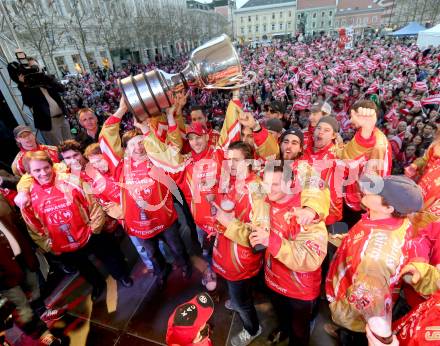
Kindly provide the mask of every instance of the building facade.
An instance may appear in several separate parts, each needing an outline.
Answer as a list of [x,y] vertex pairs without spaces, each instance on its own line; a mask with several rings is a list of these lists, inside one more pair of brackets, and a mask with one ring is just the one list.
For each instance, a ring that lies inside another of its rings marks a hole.
[[382,27],[383,23],[383,17],[386,9],[372,0],[339,0],[338,3],[335,19],[335,28],[346,27],[352,27],[355,31],[360,32],[368,28],[378,29]]
[[234,19],[235,38],[241,41],[256,41],[275,38],[294,36],[296,32],[296,1],[288,0],[249,0],[244,6],[234,11]]
[[212,6],[207,10],[196,7],[188,8],[186,0],[162,0],[158,1],[144,0],[39,0],[30,1],[0,0],[0,17],[6,19],[11,25],[5,25],[2,33],[25,50],[28,55],[33,56],[52,73],[56,74],[60,77],[67,73],[85,72],[95,67],[118,67],[129,61],[136,63],[146,63],[159,57],[174,56],[186,53],[208,40],[222,33],[231,31],[227,19],[213,10]]
[[337,6],[337,0],[298,0],[297,5],[297,16],[296,27],[297,31],[307,35],[307,34],[324,33],[331,33],[334,29],[334,23]]
[[440,1],[436,0],[380,0],[378,3],[384,6],[386,10],[383,21],[386,26],[395,29],[400,28],[414,21],[428,27],[434,26],[440,22]]

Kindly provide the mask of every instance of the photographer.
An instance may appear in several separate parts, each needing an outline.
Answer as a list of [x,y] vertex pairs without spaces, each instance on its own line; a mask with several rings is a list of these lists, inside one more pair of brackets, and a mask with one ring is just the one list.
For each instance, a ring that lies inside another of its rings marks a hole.
[[8,65],[8,71],[12,80],[17,83],[19,89],[22,95],[23,103],[29,107],[33,114],[35,128],[40,130],[47,144],[56,145],[63,141],[71,138],[70,128],[68,122],[65,117],[66,111],[65,106],[60,96],[65,90],[64,86],[56,80],[54,76],[47,74],[43,72],[35,59],[28,57],[22,52],[16,52],[19,62],[13,62]]

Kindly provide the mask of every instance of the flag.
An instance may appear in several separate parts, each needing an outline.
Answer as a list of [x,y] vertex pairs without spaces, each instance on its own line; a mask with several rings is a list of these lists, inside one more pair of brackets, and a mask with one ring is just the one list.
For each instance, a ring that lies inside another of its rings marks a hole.
[[306,110],[309,108],[310,104],[310,103],[307,99],[303,98],[298,98],[293,105],[294,110],[300,111],[301,110]]
[[405,138],[405,131],[402,132],[392,137],[389,141],[390,144],[394,155],[398,155],[396,154],[399,153],[402,147],[403,142]]
[[378,89],[379,91],[379,86],[377,81],[374,81],[369,87],[366,92],[366,94],[373,94],[377,93]]
[[339,91],[338,87],[331,85],[325,85],[324,87],[324,91],[329,94],[331,94],[335,96],[339,95]]
[[411,107],[423,108],[422,107],[421,101],[419,101],[412,99],[406,99],[406,104]]
[[384,115],[384,119],[389,123],[391,124],[393,128],[397,127],[397,126],[399,119],[398,115],[397,114],[397,107],[398,106],[394,105],[393,106],[389,111],[389,112]]
[[423,92],[424,92],[428,91],[428,87],[426,83],[426,81],[420,81],[418,82],[414,82],[413,87],[416,91]]
[[433,104],[436,105],[440,105],[440,94],[435,94],[437,95],[434,95],[424,98],[420,101],[421,105],[426,106],[424,105],[429,105]]

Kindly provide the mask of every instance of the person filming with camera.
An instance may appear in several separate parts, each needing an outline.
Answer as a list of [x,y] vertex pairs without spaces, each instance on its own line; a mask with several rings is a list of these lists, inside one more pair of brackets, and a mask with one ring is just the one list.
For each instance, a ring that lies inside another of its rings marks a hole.
[[13,62],[8,65],[8,71],[11,78],[17,85],[22,95],[23,103],[31,109],[34,121],[34,125],[36,129],[41,131],[46,143],[50,145],[56,145],[63,141],[71,138],[70,127],[68,122],[65,117],[66,109],[63,101],[61,95],[65,90],[64,86],[56,80],[54,76],[45,73],[34,58],[29,57],[22,51],[17,50],[16,55],[18,62]]

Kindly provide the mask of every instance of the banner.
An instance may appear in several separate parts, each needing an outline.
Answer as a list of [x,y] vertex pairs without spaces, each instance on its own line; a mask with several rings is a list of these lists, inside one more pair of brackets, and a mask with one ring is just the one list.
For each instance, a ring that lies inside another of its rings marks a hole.
[[345,49],[353,49],[353,28],[351,27],[349,27],[345,29],[346,34],[346,38]]

